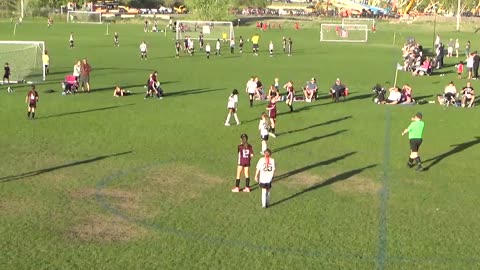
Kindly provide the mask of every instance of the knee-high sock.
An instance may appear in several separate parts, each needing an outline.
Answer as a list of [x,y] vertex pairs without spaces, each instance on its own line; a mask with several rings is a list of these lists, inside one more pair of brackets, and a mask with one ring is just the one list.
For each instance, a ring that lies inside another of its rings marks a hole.
[[269,206],[270,204],[270,191],[269,189],[266,193],[266,206]]
[[241,123],[240,122],[236,113],[234,113],[234,117],[236,121],[237,124]]
[[262,199],[261,197],[262,203],[262,207],[266,207],[267,203],[267,193],[266,189],[262,189]]
[[225,122],[225,123],[229,123],[230,121],[231,114],[229,113],[228,112],[227,118]]

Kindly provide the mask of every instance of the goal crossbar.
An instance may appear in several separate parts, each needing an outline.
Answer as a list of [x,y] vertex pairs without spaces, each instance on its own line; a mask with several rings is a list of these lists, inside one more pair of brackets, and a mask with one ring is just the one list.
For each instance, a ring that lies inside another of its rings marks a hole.
[[[67,14],[67,22],[70,23],[74,22],[75,23],[83,23],[98,24],[102,24],[103,22],[102,14],[101,12],[91,11],[68,11]],[[87,20],[82,20],[82,18],[87,18]],[[88,20],[92,18],[94,18],[92,20]]]
[[179,40],[192,33],[198,32],[198,33],[202,32],[205,40],[214,40],[222,38],[222,34],[224,31],[227,35],[227,39],[231,39],[234,38],[234,29],[232,21],[200,21],[178,20],[175,27],[176,35],[176,39]]
[[368,42],[368,26],[365,24],[345,24],[321,24],[320,35],[320,41],[329,42]]

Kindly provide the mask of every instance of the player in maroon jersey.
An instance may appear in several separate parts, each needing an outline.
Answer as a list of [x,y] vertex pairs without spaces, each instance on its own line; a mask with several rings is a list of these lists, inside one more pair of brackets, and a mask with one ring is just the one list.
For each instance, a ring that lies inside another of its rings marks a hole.
[[268,116],[270,120],[270,130],[269,135],[275,138],[276,136],[275,131],[275,127],[277,112],[277,107],[276,109],[277,102],[277,98],[272,98],[266,109],[268,112]]
[[244,187],[243,192],[250,192],[251,190],[249,184],[250,184],[249,171],[250,166],[253,155],[253,148],[248,142],[248,134],[241,134],[240,139],[241,137],[241,144],[237,147],[238,157],[238,161],[236,177],[235,186],[232,190],[232,192],[241,192],[239,187],[240,183],[240,178],[243,170],[246,183],[245,189]]
[[161,99],[163,98],[162,96],[163,92],[160,87],[160,85],[157,78],[159,76],[158,75],[157,71],[155,71],[151,74],[150,74],[149,78],[147,81],[147,86],[146,84],[147,90],[146,95],[144,99],[145,99],[156,94],[157,98]]
[[27,94],[25,101],[28,105],[27,118],[30,119],[34,119],[35,117],[35,113],[36,105],[39,100],[39,96],[37,91],[36,90],[35,85],[33,85],[32,84],[31,89]]

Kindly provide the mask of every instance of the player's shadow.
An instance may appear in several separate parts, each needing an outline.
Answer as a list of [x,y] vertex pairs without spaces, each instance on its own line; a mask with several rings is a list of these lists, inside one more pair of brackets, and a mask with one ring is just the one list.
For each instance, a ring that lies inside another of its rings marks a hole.
[[67,116],[71,115],[87,113],[101,111],[114,109],[123,107],[135,105],[135,103],[129,103],[131,104],[119,105],[112,106],[97,108],[85,110],[80,111],[68,112],[57,114],[46,116],[47,117],[37,118],[38,119],[45,119],[59,117]]
[[325,187],[340,181],[342,181],[350,179],[351,177],[361,173],[362,172],[367,169],[369,169],[377,166],[377,164],[373,164],[368,166],[352,170],[342,173],[330,178],[318,183],[317,183],[310,187],[299,192],[295,193],[290,196],[273,203],[269,206],[273,207],[274,206],[288,201],[304,194],[308,192],[317,190],[317,189]]
[[372,98],[373,95],[371,94],[363,94],[361,95],[350,95],[346,97],[345,101],[347,102],[355,100],[360,100],[370,98]]
[[428,166],[424,167],[424,171],[428,170],[439,163],[444,159],[458,153],[463,151],[475,145],[480,143],[480,137],[476,136],[474,140],[459,144],[453,145],[450,146],[455,146],[454,148],[444,153],[437,156],[424,161],[423,160],[424,163],[432,161]]
[[339,118],[330,120],[310,126],[298,129],[288,131],[281,133],[276,134],[278,135],[282,135],[294,133],[303,131],[314,128],[331,124],[343,121],[352,118],[352,116],[347,116],[345,117]]
[[99,161],[107,158],[124,155],[132,153],[132,151],[125,151],[127,152],[122,152],[113,154],[100,156],[93,158],[77,161],[69,163],[48,168],[38,170],[10,176],[0,177],[0,183],[10,182],[11,181],[24,179],[25,178],[37,176],[42,174],[47,173],[61,169],[91,163]]
[[343,129],[345,130],[341,130],[331,133],[320,136],[316,136],[306,140],[295,143],[294,144],[288,145],[275,149],[275,152],[279,152],[287,149],[305,144],[329,137],[336,136],[347,131],[347,130]]
[[227,89],[225,88],[216,88],[212,89],[208,88],[197,88],[199,89],[194,89],[184,90],[172,92],[166,92],[165,95],[166,97],[175,96],[180,96],[193,95],[206,93],[220,91]]

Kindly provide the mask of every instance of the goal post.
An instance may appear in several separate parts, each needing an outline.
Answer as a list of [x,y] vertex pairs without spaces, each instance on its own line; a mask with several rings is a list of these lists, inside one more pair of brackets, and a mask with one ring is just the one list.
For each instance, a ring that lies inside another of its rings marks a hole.
[[321,24],[320,35],[320,41],[325,42],[368,42],[368,26],[365,24],[345,24]]
[[102,19],[102,13],[100,12],[84,11],[68,11],[67,14],[67,22],[70,23],[83,23],[96,24],[100,24],[103,22]]
[[375,19],[371,18],[354,18],[344,17],[346,18],[342,18],[342,25],[351,24],[366,24],[368,27],[370,31],[376,28],[376,23]]
[[229,21],[184,21],[178,20],[175,27],[176,35],[176,40],[180,40],[185,38],[185,36],[194,35],[199,35],[201,31],[205,40],[213,40],[222,39],[222,34],[226,32],[228,40],[234,38],[234,30],[233,23]]
[[3,66],[6,62],[10,65],[11,73],[10,80],[19,82],[22,81],[38,81],[46,79],[46,71],[43,62],[43,56],[45,53],[45,45],[44,41],[0,41],[0,62]]

